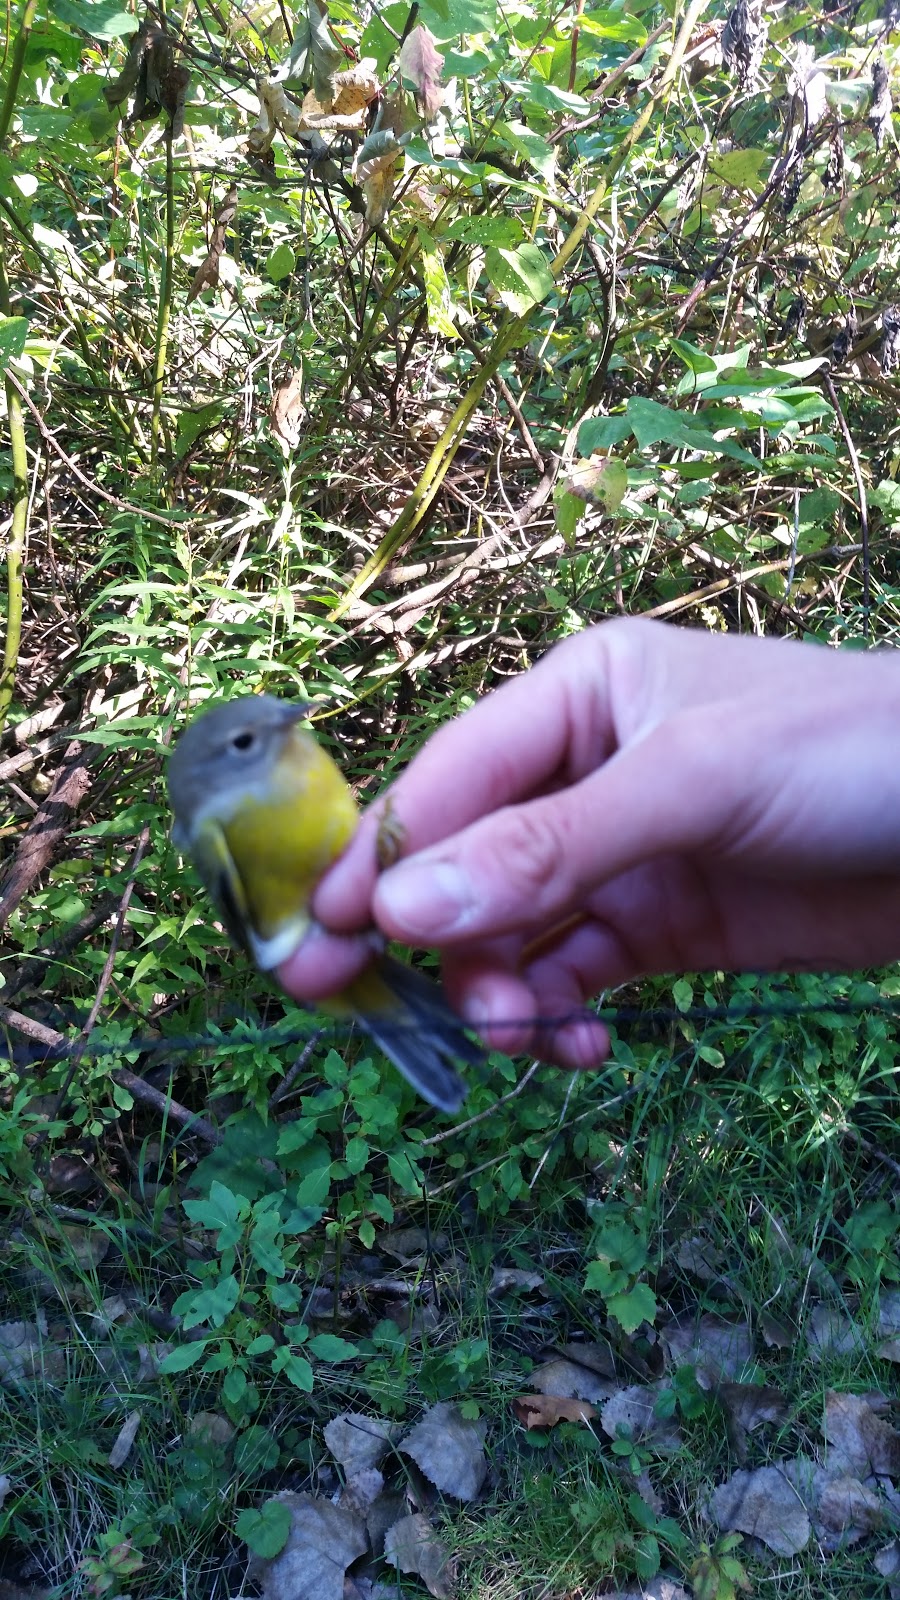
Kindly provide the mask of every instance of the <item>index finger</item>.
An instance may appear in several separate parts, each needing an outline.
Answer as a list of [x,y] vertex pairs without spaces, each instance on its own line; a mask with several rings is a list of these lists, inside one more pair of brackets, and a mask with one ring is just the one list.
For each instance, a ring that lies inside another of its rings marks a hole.
[[390,824],[399,824],[402,856],[412,854],[456,832],[487,813],[539,791],[561,777],[577,778],[607,757],[614,743],[605,692],[605,676],[596,665],[603,630],[596,630],[556,645],[533,669],[513,679],[436,732],[382,798],[367,809],[346,852],[321,881],[314,898],[315,915],[330,929],[346,933],[371,921],[370,902],[378,871],[378,829],[390,811]]

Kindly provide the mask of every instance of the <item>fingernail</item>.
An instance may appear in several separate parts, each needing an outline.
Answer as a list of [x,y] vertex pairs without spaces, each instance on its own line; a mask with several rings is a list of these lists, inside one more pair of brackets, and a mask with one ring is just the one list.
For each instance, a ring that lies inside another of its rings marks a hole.
[[450,862],[418,863],[414,857],[384,873],[379,881],[377,896],[380,911],[405,935],[435,939],[466,927],[475,906],[470,879],[457,865]]

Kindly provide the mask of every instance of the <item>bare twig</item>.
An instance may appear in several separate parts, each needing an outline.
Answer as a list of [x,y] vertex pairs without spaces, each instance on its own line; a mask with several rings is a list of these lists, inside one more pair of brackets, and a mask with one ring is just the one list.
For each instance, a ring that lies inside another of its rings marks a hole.
[[0,927],[4,926],[37,877],[49,864],[60,842],[65,836],[71,818],[85,797],[91,782],[88,759],[79,743],[73,742],[67,751],[51,791],[31,822],[16,852],[0,893]]

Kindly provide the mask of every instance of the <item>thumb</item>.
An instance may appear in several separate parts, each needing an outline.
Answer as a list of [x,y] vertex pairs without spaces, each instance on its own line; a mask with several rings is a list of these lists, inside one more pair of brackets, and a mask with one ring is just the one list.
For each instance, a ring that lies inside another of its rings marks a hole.
[[549,795],[494,811],[439,844],[408,857],[382,874],[373,893],[376,921],[387,934],[413,944],[443,944],[527,931],[581,910],[588,895],[603,882],[636,865],[661,854],[719,840],[733,812],[734,785],[723,782],[706,721],[689,714],[659,728],[579,782]]

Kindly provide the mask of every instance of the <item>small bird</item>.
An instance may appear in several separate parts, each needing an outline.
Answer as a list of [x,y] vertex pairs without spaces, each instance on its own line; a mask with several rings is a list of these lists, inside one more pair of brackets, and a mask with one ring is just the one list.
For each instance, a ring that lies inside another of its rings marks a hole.
[[[237,698],[201,714],[182,734],[169,761],[168,782],[176,844],[190,853],[232,939],[265,971],[282,963],[296,949],[311,925],[310,901],[318,881],[347,845],[358,825],[357,804],[340,769],[311,733],[298,726],[309,708],[265,695]],[[354,1018],[422,1096],[435,1107],[455,1113],[463,1102],[467,1088],[452,1064],[455,1059],[474,1065],[485,1059],[450,1008],[440,986],[387,953],[374,950],[371,963],[346,988],[320,1004],[332,1016]]]

